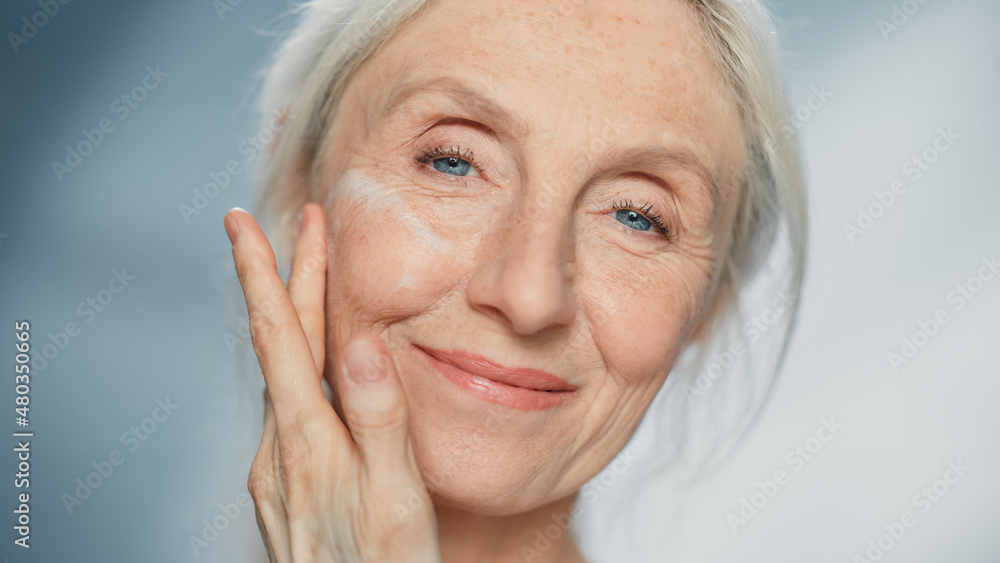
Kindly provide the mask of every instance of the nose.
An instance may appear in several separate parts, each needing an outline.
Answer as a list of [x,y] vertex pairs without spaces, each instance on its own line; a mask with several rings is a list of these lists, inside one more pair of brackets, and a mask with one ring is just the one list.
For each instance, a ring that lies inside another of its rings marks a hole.
[[491,237],[484,237],[479,254],[481,260],[470,279],[467,288],[467,299],[472,308],[505,324],[518,334],[533,335],[551,327],[571,324],[576,308],[573,284],[572,210],[554,201],[542,208],[527,200],[518,206],[510,220],[502,222],[509,226]]

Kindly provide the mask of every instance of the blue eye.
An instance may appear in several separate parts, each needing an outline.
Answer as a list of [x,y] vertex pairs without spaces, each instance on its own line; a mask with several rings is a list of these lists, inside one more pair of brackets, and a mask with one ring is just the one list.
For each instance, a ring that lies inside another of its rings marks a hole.
[[466,176],[472,168],[470,163],[462,159],[455,157],[445,157],[443,158],[437,158],[432,161],[434,168],[442,173],[460,176]]
[[664,223],[659,216],[649,204],[638,206],[629,200],[620,201],[613,202],[614,216],[617,221],[633,230],[643,232],[652,231],[656,231],[669,238],[675,236],[670,234]]
[[444,174],[462,177],[480,177],[483,169],[477,161],[471,150],[466,150],[456,145],[447,148],[440,146],[424,153],[415,160],[424,165],[430,164],[435,170]]
[[635,210],[627,209],[618,209],[615,213],[615,217],[618,221],[627,226],[636,230],[643,231],[649,231],[653,224],[646,218]]

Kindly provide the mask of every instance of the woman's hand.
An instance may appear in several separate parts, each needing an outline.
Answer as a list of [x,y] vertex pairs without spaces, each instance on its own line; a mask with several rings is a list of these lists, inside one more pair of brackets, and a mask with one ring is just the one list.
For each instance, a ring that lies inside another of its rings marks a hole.
[[252,343],[266,382],[264,430],[260,446],[250,470],[248,486],[256,506],[258,524],[272,562],[441,562],[434,513],[413,455],[408,432],[408,405],[393,362],[380,338],[370,334],[352,338],[335,356],[339,358],[336,380],[343,421],[323,393],[321,382],[325,361],[326,232],[322,207],[308,203],[304,208],[287,291],[277,272],[274,254],[262,230],[247,212],[235,208],[225,216],[225,228],[232,241],[235,266],[246,299]]

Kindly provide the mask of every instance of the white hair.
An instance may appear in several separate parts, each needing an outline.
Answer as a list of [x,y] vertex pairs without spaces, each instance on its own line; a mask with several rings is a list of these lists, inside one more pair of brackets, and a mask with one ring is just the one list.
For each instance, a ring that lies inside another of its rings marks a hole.
[[[663,463],[647,464],[646,480],[668,472],[682,481],[722,458],[756,418],[780,368],[795,324],[804,271],[807,229],[805,185],[799,153],[779,72],[777,39],[771,15],[760,0],[685,0],[698,13],[703,41],[739,109],[743,127],[746,159],[741,169],[738,207],[728,252],[724,259],[704,338],[691,343],[680,356],[637,431],[655,434],[655,446],[644,448],[643,455],[656,457]],[[290,13],[296,21],[265,70],[259,111],[268,122],[275,111],[287,113],[287,123],[271,157],[263,167],[262,210],[272,214],[280,249],[288,249],[291,225],[300,208],[313,197],[311,182],[337,105],[352,72],[402,24],[432,0],[310,0]],[[783,290],[790,304],[770,322],[759,339],[748,338],[747,319],[762,312]],[[303,186],[289,181],[289,168],[302,164],[301,157],[312,168]],[[738,342],[745,352],[732,354]]]

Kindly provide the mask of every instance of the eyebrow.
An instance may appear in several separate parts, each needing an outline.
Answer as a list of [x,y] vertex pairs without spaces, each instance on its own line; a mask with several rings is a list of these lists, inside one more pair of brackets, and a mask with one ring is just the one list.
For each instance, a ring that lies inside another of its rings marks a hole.
[[[467,84],[452,77],[439,77],[428,80],[401,82],[392,89],[377,121],[384,121],[410,100],[423,94],[430,93],[442,94],[471,114],[486,116],[490,121],[516,138],[524,137],[529,129],[524,121],[513,113]],[[714,216],[718,210],[721,196],[718,182],[707,166],[692,152],[686,149],[679,149],[655,146],[614,150],[611,155],[614,169],[654,170],[664,168],[682,168],[695,174],[708,188]],[[654,175],[650,175],[652,180],[660,180]]]
[[529,129],[524,121],[499,104],[463,82],[450,77],[440,77],[432,79],[399,83],[390,93],[387,101],[378,118],[379,122],[384,121],[408,101],[422,94],[433,93],[443,94],[463,109],[473,114],[487,117],[493,124],[516,138],[524,137]]

